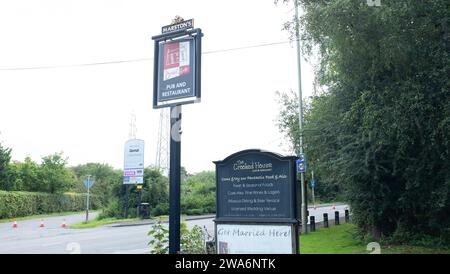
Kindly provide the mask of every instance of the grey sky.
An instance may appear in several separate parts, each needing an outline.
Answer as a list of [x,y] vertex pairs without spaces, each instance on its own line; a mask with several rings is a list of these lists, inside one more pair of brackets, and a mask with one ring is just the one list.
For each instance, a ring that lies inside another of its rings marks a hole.
[[[274,5],[273,0],[208,0],[121,1],[117,0],[48,0],[44,1],[16,0],[0,1],[0,69],[22,67],[69,65],[146,58],[153,58],[153,42],[150,37],[160,33],[161,26],[169,24],[175,15],[180,15],[186,19],[194,18],[196,26],[204,31],[203,52],[284,41],[288,41],[288,33],[281,30],[283,23],[293,16],[293,5]],[[61,151],[69,158],[69,165],[75,165],[90,162],[108,163],[117,168],[123,167],[123,145],[128,138],[130,114],[134,109],[137,117],[137,137],[146,141],[145,165],[155,164],[159,111],[152,109],[153,60],[136,62],[93,66],[81,66],[36,70],[0,70],[0,142],[13,149],[13,159],[21,161],[28,155],[38,162],[42,156]],[[289,152],[275,124],[278,111],[275,92],[297,91],[297,73],[295,45],[287,43],[278,45],[203,55],[202,74],[202,103],[183,106],[182,164],[190,172],[214,169],[213,160],[219,160],[236,151],[249,148],[261,148],[285,154]],[[311,67],[303,62],[304,97],[311,95],[313,75]]]

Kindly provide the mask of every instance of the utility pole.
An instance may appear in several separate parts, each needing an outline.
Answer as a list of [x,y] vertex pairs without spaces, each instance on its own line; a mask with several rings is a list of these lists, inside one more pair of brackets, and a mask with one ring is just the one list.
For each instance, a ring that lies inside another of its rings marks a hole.
[[[300,146],[299,151],[299,155],[303,153],[303,113],[302,92],[301,69],[301,59],[300,36],[300,30],[298,12],[298,1],[294,0],[295,8],[295,30],[297,50],[297,55],[298,77],[299,99],[299,131],[300,135],[299,144]],[[301,182],[301,206],[302,228],[302,233],[307,235],[307,216],[306,199],[305,176],[304,172],[300,172]]]

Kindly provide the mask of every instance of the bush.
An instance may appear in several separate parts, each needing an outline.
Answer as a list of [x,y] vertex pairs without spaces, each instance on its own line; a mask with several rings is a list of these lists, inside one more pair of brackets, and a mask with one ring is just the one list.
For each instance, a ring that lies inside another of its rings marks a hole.
[[116,199],[114,199],[105,207],[99,215],[97,219],[102,220],[100,219],[111,218],[117,218],[121,216],[122,216],[123,212],[118,200]]
[[[45,214],[57,212],[74,211],[80,211],[85,209],[86,205],[86,195],[84,194],[71,193],[57,194],[53,194],[34,192],[15,192],[0,191],[0,219],[9,218],[21,217],[38,214]],[[96,209],[102,206],[99,200],[96,196],[90,195],[90,209]]]
[[167,203],[161,203],[155,206],[155,207],[151,209],[151,216],[155,216],[168,215],[169,211],[169,204]]
[[[209,238],[209,234],[206,229],[196,225],[190,230],[188,228],[186,223],[182,221],[180,229],[180,253],[185,254],[207,254],[206,246],[206,242]],[[152,237],[148,244],[152,247],[151,254],[167,254],[169,251],[169,231],[166,226],[161,223],[161,219],[153,225],[151,229],[147,234]]]

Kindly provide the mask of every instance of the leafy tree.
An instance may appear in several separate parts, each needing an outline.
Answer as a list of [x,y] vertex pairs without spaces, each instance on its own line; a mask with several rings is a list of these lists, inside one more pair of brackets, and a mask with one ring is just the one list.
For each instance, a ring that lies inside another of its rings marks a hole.
[[76,176],[76,184],[73,189],[77,192],[83,192],[83,193],[87,191],[83,183],[87,176],[91,174],[91,178],[94,180],[94,184],[90,190],[91,193],[100,197],[102,204],[106,205],[114,195],[114,188],[122,185],[122,171],[116,170],[108,164],[94,163],[86,163],[88,164],[79,165],[72,168],[72,169]]
[[204,171],[192,175],[188,177],[181,187],[181,207],[182,213],[191,215],[211,213],[214,213],[216,209],[215,205],[216,195],[216,191],[215,172],[211,171]]
[[23,163],[16,163],[17,167],[17,177],[21,182],[21,186],[20,190],[34,192],[45,191],[45,187],[43,183],[40,179],[40,166],[36,163],[29,157],[26,157]]
[[11,190],[11,184],[10,186],[11,180],[11,174],[9,165],[11,158],[11,149],[9,148],[3,147],[0,142],[0,189],[3,190]]
[[[320,1],[298,0],[304,11],[301,21],[304,55],[316,54],[321,58],[315,73],[320,89],[312,99],[305,116],[307,153],[320,160],[318,165],[323,179],[343,190],[352,207],[354,218],[361,232],[370,234],[378,239],[382,237],[401,242],[418,242],[428,239],[430,243],[450,244],[450,133],[450,31],[450,2],[446,0],[426,1],[385,1],[381,7],[370,7],[364,1],[352,0]],[[295,128],[287,122],[282,127],[283,131],[295,136]],[[293,30],[293,22],[286,24],[287,29]],[[282,119],[290,119],[290,115],[284,115]]]
[[46,192],[53,193],[63,192],[72,189],[75,184],[75,174],[70,169],[66,168],[67,158],[63,158],[63,153],[56,153],[51,155],[45,156],[42,159],[41,170],[39,174],[39,178],[41,181]]

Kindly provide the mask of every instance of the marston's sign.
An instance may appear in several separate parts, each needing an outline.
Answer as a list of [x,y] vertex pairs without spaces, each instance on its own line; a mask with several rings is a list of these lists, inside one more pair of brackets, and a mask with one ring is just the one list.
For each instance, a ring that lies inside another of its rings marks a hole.
[[191,19],[182,22],[162,27],[162,34],[173,32],[181,30],[193,28],[194,26],[194,21],[195,20]]

